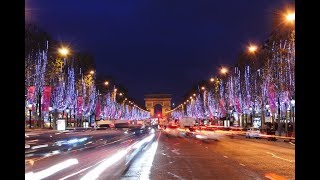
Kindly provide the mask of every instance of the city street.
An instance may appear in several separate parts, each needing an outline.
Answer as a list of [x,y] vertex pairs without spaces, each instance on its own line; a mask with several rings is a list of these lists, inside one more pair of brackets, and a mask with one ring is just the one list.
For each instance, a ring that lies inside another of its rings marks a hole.
[[[220,132],[216,139],[197,139],[191,136],[176,136],[176,134],[161,130],[154,131],[147,131],[139,135],[135,134],[139,131],[132,132],[121,130],[109,130],[99,130],[79,132],[74,132],[72,138],[60,137],[62,139],[69,139],[69,144],[59,146],[43,147],[37,148],[35,152],[31,152],[32,148],[26,149],[26,179],[33,179],[36,177],[42,179],[141,179],[149,178],[150,179],[272,179],[277,178],[290,179],[294,179],[295,168],[294,149],[294,145],[283,141],[268,141],[264,139],[247,139],[243,136],[236,135],[231,137],[228,133]],[[90,140],[86,139],[81,145],[80,139],[85,137],[91,137]],[[70,143],[70,139],[74,139],[78,137],[78,145],[74,142]],[[38,134],[39,137],[44,136]]]
[[227,1],[101,1],[94,3],[83,1],[59,1],[29,1],[25,3],[24,102],[25,150],[25,179],[30,180],[51,179],[56,180],[101,180],[112,179],[135,180],[165,180],[169,179],[188,180],[208,179],[219,180],[295,180],[296,170],[295,163],[299,164],[299,158],[295,158],[295,138],[302,119],[295,115],[299,104],[296,104],[295,27],[295,2],[287,0],[281,1]]
[[200,140],[192,138],[179,138],[171,136],[166,136],[162,134],[159,140],[159,144],[156,155],[154,159],[154,164],[151,175],[151,179],[270,179],[281,176],[290,179],[294,179],[295,169],[294,157],[295,155],[295,149],[294,145],[284,142],[273,142],[262,139],[247,139],[242,136],[234,136],[231,138],[228,136],[220,136],[218,140]]

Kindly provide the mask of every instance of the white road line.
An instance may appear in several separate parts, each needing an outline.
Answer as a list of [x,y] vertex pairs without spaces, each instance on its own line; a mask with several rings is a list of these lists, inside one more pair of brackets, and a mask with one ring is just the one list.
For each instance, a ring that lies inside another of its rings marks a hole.
[[276,179],[271,177],[267,175],[265,177],[271,180],[276,180]]
[[180,155],[179,151],[178,153],[179,149],[175,149],[170,151],[172,151],[172,152],[178,155]]
[[31,149],[35,149],[44,147],[48,147],[48,144],[42,144],[44,145],[32,146]]
[[31,143],[29,142],[35,142],[40,140],[36,139],[34,140],[30,140],[27,142]]
[[58,180],[63,180],[73,176],[82,172],[92,167],[93,166],[95,166],[93,165],[91,166],[90,166],[79,171],[64,177]]
[[289,142],[290,144],[295,146],[295,144],[291,142]]
[[244,164],[240,163],[241,166],[246,166]]
[[280,157],[275,155],[275,154],[268,152],[265,153],[273,155],[272,156],[272,157],[284,160],[285,161],[292,162],[296,162],[293,160],[291,160]]
[[181,178],[181,177],[174,174],[170,172],[166,172],[169,174],[179,179],[183,180],[183,178]]
[[228,158],[227,156],[223,156],[223,157]]

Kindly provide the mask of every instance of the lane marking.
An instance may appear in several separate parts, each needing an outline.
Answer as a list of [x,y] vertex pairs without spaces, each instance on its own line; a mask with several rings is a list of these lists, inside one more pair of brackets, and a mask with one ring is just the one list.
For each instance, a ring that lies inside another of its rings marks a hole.
[[227,156],[223,156],[223,157],[228,158]]
[[170,151],[172,151],[172,152],[178,155],[180,155],[179,151],[178,153],[179,149],[175,149]]
[[289,142],[290,144],[295,146],[295,144],[291,142]]
[[92,167],[93,166],[95,165],[90,166],[88,167],[78,171],[74,173],[59,179],[59,180],[63,180],[73,176],[82,172]]
[[288,162],[296,162],[293,160],[291,160],[280,157],[272,153],[268,152],[265,153],[273,155],[271,156],[275,158],[281,159]]
[[286,180],[288,179],[283,176],[278,175],[274,173],[268,173],[264,175],[266,176],[265,177],[272,180]]
[[241,166],[246,166],[244,164],[240,163]]
[[170,172],[166,172],[169,174],[175,177],[176,178],[183,180],[184,179],[179,176]]
[[38,139],[34,139],[36,140],[32,140],[26,141],[29,143],[39,141]]
[[32,146],[31,149],[36,149],[44,147],[48,147],[48,144],[42,144],[44,145]]

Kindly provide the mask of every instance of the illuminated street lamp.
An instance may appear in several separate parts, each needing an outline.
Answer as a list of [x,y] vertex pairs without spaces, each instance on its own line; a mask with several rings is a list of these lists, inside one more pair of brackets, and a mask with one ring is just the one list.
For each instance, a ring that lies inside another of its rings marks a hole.
[[69,123],[68,125],[68,118],[69,108],[67,108],[66,110],[66,114],[67,120],[66,118],[67,124],[66,122],[68,128]]
[[62,47],[58,49],[58,51],[60,55],[65,57],[66,56],[70,53],[70,50],[69,49],[65,47]]
[[210,81],[213,82],[214,82],[214,78],[210,78]]
[[248,51],[249,53],[253,54],[257,51],[258,47],[255,45],[252,44],[248,46]]
[[295,22],[295,12],[287,12],[289,13],[285,14],[285,18],[286,22],[293,23]]
[[109,83],[110,82],[106,81],[103,83],[107,86]]
[[221,73],[225,75],[226,74],[228,73],[228,69],[224,67],[222,67],[220,71]]
[[28,105],[29,113],[29,127],[31,130],[31,119],[32,113],[31,115],[32,111],[32,104],[30,104]]
[[92,69],[89,73],[92,75],[95,73],[94,69],[93,71]]
[[205,90],[205,87],[203,86],[202,85],[201,90]]

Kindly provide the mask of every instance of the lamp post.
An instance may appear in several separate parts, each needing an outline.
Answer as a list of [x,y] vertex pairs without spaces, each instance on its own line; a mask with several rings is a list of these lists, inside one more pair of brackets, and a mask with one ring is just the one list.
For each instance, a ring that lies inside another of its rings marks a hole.
[[293,137],[295,137],[295,100],[293,99],[291,100],[291,104],[292,110],[291,115],[293,127]]
[[[229,117],[229,121],[228,126],[232,125],[231,124],[231,118],[233,114],[233,112],[232,108],[230,105],[231,109],[228,111],[230,112]],[[233,118],[232,124],[234,127],[234,122],[235,122]]]
[[67,108],[66,111],[66,119],[67,117],[66,121],[66,125],[68,128],[68,118],[69,108]]
[[52,123],[51,113],[53,109],[52,107],[49,107],[49,126],[50,130],[52,128],[51,121]]
[[[226,93],[225,91],[223,95],[224,97],[223,98],[225,102],[225,107],[226,105],[225,109],[226,107],[226,124],[228,121],[228,105],[225,97],[226,97],[225,93]],[[220,69],[220,73],[224,75],[225,77],[226,75],[225,81],[227,81],[227,77],[228,69],[224,67],[223,67]]]
[[32,104],[30,104],[28,105],[29,113],[29,127],[31,130],[31,119],[32,113],[31,115],[32,111]]

